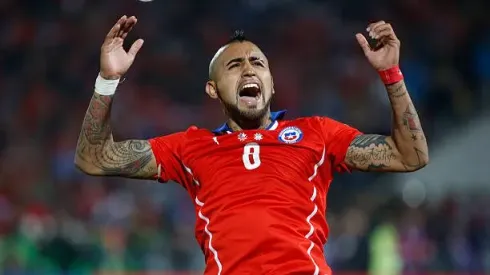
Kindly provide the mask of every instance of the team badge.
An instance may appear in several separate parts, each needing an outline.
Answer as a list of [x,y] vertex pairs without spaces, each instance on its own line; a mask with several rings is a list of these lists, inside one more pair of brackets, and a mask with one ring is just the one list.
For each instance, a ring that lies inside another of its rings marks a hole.
[[302,139],[303,135],[302,131],[299,128],[295,127],[287,127],[280,132],[278,138],[279,140],[285,143],[292,144],[298,142]]
[[257,132],[254,136],[254,139],[258,141],[263,139],[263,138],[262,134],[258,133]]

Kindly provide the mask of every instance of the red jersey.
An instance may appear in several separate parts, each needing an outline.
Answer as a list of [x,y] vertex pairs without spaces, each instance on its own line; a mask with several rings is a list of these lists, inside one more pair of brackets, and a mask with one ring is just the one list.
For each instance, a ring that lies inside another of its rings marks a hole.
[[206,274],[323,274],[332,274],[325,260],[323,248],[328,236],[328,227],[326,221],[326,195],[335,170],[342,171],[348,170],[344,160],[347,149],[351,142],[360,132],[354,128],[325,117],[308,117],[287,121],[282,119],[284,112],[276,112],[272,114],[272,124],[266,129],[233,132],[225,125],[213,132],[208,130],[191,127],[186,131],[156,138],[149,140],[158,165],[160,182],[176,181],[186,189],[194,201],[197,220],[195,234],[206,259]]

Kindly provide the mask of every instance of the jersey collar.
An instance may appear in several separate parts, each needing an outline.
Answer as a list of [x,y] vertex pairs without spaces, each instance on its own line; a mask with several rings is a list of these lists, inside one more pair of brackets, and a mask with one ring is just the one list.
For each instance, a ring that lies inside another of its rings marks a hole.
[[[266,130],[273,130],[277,128],[278,122],[278,120],[282,120],[284,117],[287,111],[285,110],[275,112],[271,112],[271,116],[270,117],[272,121],[266,128]],[[211,131],[215,134],[230,133],[232,132],[232,129],[226,124],[228,123],[224,123],[223,125],[218,128]]]

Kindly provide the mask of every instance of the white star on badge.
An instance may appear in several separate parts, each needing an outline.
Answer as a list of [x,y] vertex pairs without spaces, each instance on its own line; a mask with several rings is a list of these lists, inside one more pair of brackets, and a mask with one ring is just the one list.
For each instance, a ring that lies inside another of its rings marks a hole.
[[257,133],[254,135],[254,139],[258,141],[263,139],[263,135],[259,133]]
[[238,139],[241,141],[245,141],[247,139],[247,135],[245,133],[241,133],[238,135]]

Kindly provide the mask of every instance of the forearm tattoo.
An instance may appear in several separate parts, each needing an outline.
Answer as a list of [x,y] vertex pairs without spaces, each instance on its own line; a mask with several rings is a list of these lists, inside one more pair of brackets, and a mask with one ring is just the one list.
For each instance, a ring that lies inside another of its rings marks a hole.
[[129,140],[121,142],[114,142],[110,125],[110,114],[112,102],[112,96],[105,96],[94,93],[84,119],[81,132],[78,141],[76,153],[77,158],[91,167],[95,167],[99,170],[101,175],[114,176],[120,176],[140,178],[151,177],[155,171],[151,164],[152,156],[151,146],[147,140]]
[[414,171],[423,167],[428,163],[428,149],[423,130],[417,113],[409,96],[404,82],[401,81],[395,84],[387,86],[388,95],[392,104],[393,114],[393,134],[389,137],[378,135],[362,135],[354,139],[350,145],[346,157],[346,163],[352,168],[363,171],[380,171],[403,172]]
[[387,90],[391,103],[395,106],[393,110],[394,113],[395,125],[398,126],[401,121],[402,127],[395,127],[394,130],[401,130],[402,134],[407,136],[413,141],[421,140],[425,140],[424,133],[416,110],[408,94],[407,89],[405,84],[402,80],[401,82],[391,85],[387,86]]
[[401,98],[408,94],[404,81],[400,81],[400,82],[390,85],[387,87],[388,95],[391,101],[393,99]]
[[412,104],[410,104],[403,113],[402,119],[405,130],[409,131],[410,137],[413,141],[415,141],[419,139],[423,139],[425,138],[422,129],[417,112]]
[[393,148],[387,141],[387,137],[380,135],[360,135],[354,139],[351,143],[346,156],[347,163],[353,168],[364,171],[380,170],[381,169],[390,167],[392,163],[397,157]]

